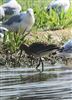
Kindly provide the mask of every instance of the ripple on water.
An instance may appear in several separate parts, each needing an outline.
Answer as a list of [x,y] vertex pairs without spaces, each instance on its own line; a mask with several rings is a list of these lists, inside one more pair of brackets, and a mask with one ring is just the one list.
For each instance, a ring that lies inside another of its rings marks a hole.
[[2,68],[0,71],[0,96],[1,100],[41,100],[39,99],[44,100],[72,100],[72,69],[63,68],[62,66],[51,66],[47,67],[46,65],[44,72],[41,73],[36,71],[35,68],[8,68],[10,69]]

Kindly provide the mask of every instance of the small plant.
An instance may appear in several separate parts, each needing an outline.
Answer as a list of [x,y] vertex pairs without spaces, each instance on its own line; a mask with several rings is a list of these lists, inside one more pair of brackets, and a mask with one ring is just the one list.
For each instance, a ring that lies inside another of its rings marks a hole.
[[46,26],[47,28],[47,25],[48,15],[44,9],[45,8],[41,8],[39,11],[39,6],[38,8],[34,8],[35,11],[36,21],[35,25],[37,29],[41,28],[40,29],[42,28],[43,30]]
[[44,6],[41,7],[43,8],[39,8],[39,6],[35,6],[37,7],[34,7],[35,16],[36,20],[34,28],[35,27],[38,31],[38,29],[41,30],[39,29],[44,30],[48,30],[52,29],[50,30],[62,29],[67,27],[71,27],[72,25],[72,12],[71,14],[72,10],[72,9],[68,9],[70,10],[66,13],[64,13],[63,9],[62,12],[59,14],[55,12],[55,11],[51,9],[50,13],[47,13],[44,8]]
[[4,37],[3,42],[7,49],[14,53],[14,52],[19,48],[20,44],[26,41],[25,37],[26,39],[26,37],[29,33],[24,32],[24,34],[17,34],[12,32],[8,32],[8,33],[4,35]]

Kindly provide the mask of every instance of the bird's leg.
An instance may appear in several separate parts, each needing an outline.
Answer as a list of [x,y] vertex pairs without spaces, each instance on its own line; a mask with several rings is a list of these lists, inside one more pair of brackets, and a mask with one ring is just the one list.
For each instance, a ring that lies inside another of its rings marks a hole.
[[43,60],[40,58],[42,65],[42,71],[44,71],[44,67]]
[[36,71],[37,70],[41,71],[37,68],[40,66],[41,59],[40,57],[39,63],[36,67]]
[[38,68],[40,65],[41,62],[42,64],[42,72],[44,69],[44,65],[42,60],[40,56],[39,64],[37,65],[36,69],[40,71]]
[[42,64],[42,71],[44,71],[44,66],[42,58],[40,56],[40,61]]

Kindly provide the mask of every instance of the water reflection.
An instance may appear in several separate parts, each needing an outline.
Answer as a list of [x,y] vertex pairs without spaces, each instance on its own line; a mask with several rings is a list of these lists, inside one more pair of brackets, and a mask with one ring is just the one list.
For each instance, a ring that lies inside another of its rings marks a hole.
[[68,69],[67,67],[64,67],[60,65],[61,66],[47,66],[46,64],[44,72],[41,73],[36,71],[35,68],[11,68],[7,69],[5,68],[1,68],[0,73],[0,99],[3,100],[41,100],[39,99],[44,100],[72,100],[72,69]]

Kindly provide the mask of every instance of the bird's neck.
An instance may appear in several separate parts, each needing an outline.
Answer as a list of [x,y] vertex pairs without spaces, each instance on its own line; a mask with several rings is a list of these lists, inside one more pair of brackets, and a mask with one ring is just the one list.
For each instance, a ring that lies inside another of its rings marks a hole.
[[28,21],[31,25],[33,22],[33,25],[35,21],[34,14],[27,13],[27,17],[29,20]]

